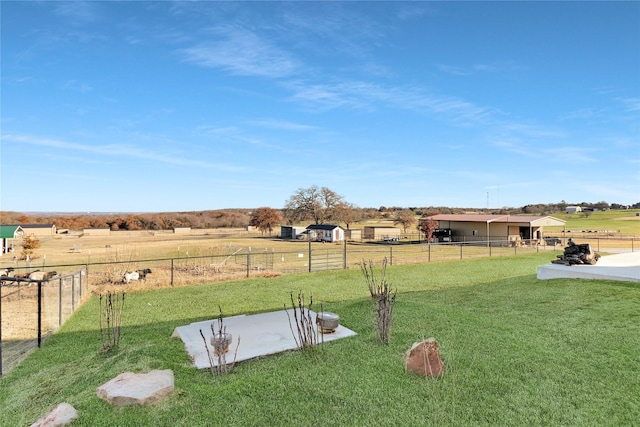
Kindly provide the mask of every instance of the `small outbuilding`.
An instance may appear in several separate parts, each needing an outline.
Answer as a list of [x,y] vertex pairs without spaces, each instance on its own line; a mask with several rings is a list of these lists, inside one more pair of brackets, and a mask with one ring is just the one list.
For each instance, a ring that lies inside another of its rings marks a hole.
[[15,240],[22,239],[24,235],[24,231],[20,225],[0,225],[0,256],[6,253],[14,252],[15,248]]
[[398,241],[401,235],[401,231],[399,228],[390,226],[364,226],[364,239],[369,240],[394,241]]
[[305,235],[306,228],[301,226],[281,226],[281,239],[291,239],[293,240],[306,238],[306,233]]
[[52,236],[58,233],[57,232],[55,224],[16,224],[12,226],[20,226],[24,232],[25,235],[46,236]]
[[348,229],[346,230],[345,231],[345,238],[349,241],[361,241],[362,239],[362,229]]
[[345,241],[345,236],[344,229],[338,225],[324,224],[313,224],[306,227],[307,233],[308,231],[312,237],[315,232],[316,240],[326,242],[330,242]]
[[87,228],[83,229],[83,235],[86,236],[106,236],[110,235],[111,231],[111,229],[107,227],[108,228]]
[[175,226],[177,227],[173,227],[173,230],[174,234],[190,234],[192,230],[191,227],[187,226]]
[[566,213],[577,213],[582,212],[582,210],[581,206],[567,206],[566,209]]

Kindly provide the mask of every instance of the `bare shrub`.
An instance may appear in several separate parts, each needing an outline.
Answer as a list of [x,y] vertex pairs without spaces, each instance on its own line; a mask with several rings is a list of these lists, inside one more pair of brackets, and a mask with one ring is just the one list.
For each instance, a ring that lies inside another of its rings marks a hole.
[[122,318],[122,314],[125,300],[125,293],[114,293],[108,292],[105,294],[100,294],[99,302],[100,304],[100,327],[102,346],[102,351],[108,351],[118,346],[120,339],[120,334]]
[[[290,296],[296,328],[295,333],[294,331],[290,315],[285,303],[284,309],[289,321],[290,328],[297,347],[304,349],[314,347],[319,344],[318,339],[318,330],[315,323],[311,315],[311,308],[313,304],[313,298],[310,294],[308,307],[305,306],[306,302],[302,291],[298,292],[297,299],[295,301],[292,290]],[[320,344],[323,344],[323,337],[321,333],[321,339]]]
[[[221,307],[218,308],[220,313],[217,322],[217,328],[215,327],[216,321],[211,324],[212,337],[211,344],[213,347],[213,355],[210,349],[202,329],[200,329],[200,334],[204,342],[205,347],[210,364],[210,368],[212,375],[224,375],[231,372],[234,368],[237,356],[237,353],[240,342],[240,338],[238,335],[236,342],[236,346],[232,363],[227,363],[227,354],[229,350],[229,344],[222,338],[228,336],[226,330],[226,326],[223,325],[223,317]],[[213,339],[218,337],[221,339]]]
[[368,286],[371,297],[375,300],[383,290],[387,286],[385,278],[386,274],[387,258],[385,257],[382,262],[381,274],[380,279],[376,279],[373,260],[369,260],[368,265],[364,259],[360,265],[362,271]]
[[117,283],[122,283],[123,275],[126,271],[128,271],[136,269],[132,265],[137,257],[135,251],[126,247],[122,248],[115,247],[115,248],[108,245],[107,249],[106,260],[108,263],[106,266],[106,276],[105,278],[107,282],[112,284]]
[[386,272],[387,258],[385,257],[382,262],[382,270],[380,280],[376,279],[373,262],[370,260],[368,264],[363,260],[361,267],[372,298],[377,303],[376,314],[376,324],[379,341],[385,344],[389,342],[391,324],[392,320],[393,307],[396,299],[397,290],[392,291],[390,284],[385,280]]

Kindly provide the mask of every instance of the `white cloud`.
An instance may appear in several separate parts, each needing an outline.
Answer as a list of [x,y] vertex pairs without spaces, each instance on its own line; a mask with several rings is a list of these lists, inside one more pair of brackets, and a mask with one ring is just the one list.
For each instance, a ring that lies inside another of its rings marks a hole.
[[205,67],[220,68],[232,74],[276,78],[286,77],[298,72],[301,65],[285,51],[255,34],[246,30],[226,27],[228,28],[218,29],[214,31],[218,39],[203,43],[180,51],[185,56],[187,61]]
[[159,163],[224,170],[227,171],[244,171],[246,168],[234,166],[229,164],[219,163],[212,163],[204,161],[179,157],[174,154],[168,153],[161,153],[154,150],[145,149],[129,144],[120,144],[94,145],[81,144],[54,139],[42,138],[26,135],[4,134],[1,139],[3,143],[12,142],[81,152],[120,157],[125,161],[128,159],[140,159],[154,161]]
[[249,122],[250,124],[262,127],[281,130],[298,131],[317,130],[319,127],[308,125],[295,123],[286,121],[278,120],[254,120]]
[[629,112],[638,111],[640,111],[640,98],[618,98],[618,101],[622,103],[625,107],[625,110]]

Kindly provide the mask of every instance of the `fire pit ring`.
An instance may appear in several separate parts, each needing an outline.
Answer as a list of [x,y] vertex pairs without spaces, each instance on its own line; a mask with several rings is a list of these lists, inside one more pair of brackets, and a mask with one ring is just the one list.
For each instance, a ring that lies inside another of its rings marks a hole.
[[329,312],[318,312],[316,318],[316,323],[321,333],[330,333],[334,332],[339,325],[339,315]]
[[225,353],[229,351],[229,345],[231,344],[233,336],[229,333],[226,332],[221,334],[217,333],[212,336],[210,342],[214,349],[214,353],[216,354],[220,351],[223,351]]

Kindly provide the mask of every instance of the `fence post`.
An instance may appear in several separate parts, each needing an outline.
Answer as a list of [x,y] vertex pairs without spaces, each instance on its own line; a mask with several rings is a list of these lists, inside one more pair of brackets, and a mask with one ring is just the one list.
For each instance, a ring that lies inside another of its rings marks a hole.
[[2,371],[3,373],[2,362],[3,358],[2,357],[2,283],[0,280],[0,378],[2,378]]
[[42,281],[38,281],[38,294],[37,309],[38,313],[37,332],[37,345],[39,349],[41,347],[42,335]]
[[309,243],[308,248],[308,272],[311,273],[312,271],[311,263],[312,261],[311,239],[311,236],[312,235],[308,234]]
[[72,282],[71,297],[71,301],[72,311],[75,311],[75,275],[76,274],[72,275]]
[[431,260],[431,243],[429,242],[427,243],[428,249],[428,262],[432,261]]
[[59,311],[59,326],[63,325],[62,324],[62,278],[58,280],[59,284]]
[[174,260],[172,257],[171,261],[170,270],[170,282],[172,288],[174,285]]
[[348,240],[344,239],[343,252],[343,269],[347,269],[347,241]]
[[491,241],[488,242],[489,250],[489,255],[491,258],[492,254],[492,248]]
[[463,257],[463,245],[461,242],[460,247],[460,258],[462,261]]
[[390,251],[390,266],[393,266],[393,247],[391,246],[389,247]]
[[246,277],[249,278],[250,276],[250,271],[251,257],[251,253],[249,250],[247,253],[247,264]]

